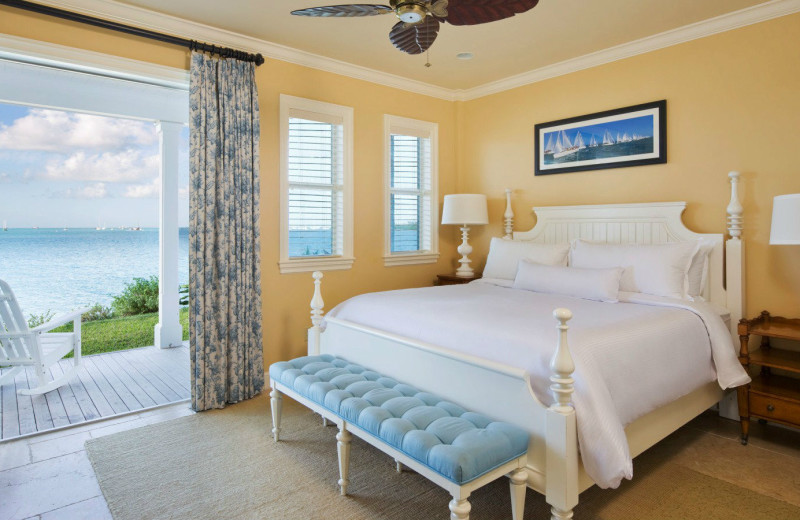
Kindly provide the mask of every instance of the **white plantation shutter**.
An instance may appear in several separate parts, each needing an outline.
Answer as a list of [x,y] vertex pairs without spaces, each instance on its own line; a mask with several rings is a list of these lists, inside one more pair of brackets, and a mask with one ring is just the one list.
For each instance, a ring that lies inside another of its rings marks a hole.
[[343,153],[342,125],[315,120],[292,117],[289,121],[288,156],[289,208],[289,257],[342,255],[343,231],[342,227],[343,201],[342,193],[343,187],[342,157]]
[[307,271],[318,269],[348,269],[352,264],[352,108],[281,95],[281,139],[283,152],[281,156],[282,186],[281,258],[280,265],[281,273]]
[[430,249],[430,161],[430,139],[406,135],[391,135],[390,142],[391,153],[390,180],[390,212],[391,252],[410,252]]
[[387,265],[436,261],[436,223],[438,212],[435,195],[436,177],[435,159],[436,139],[436,124],[391,116],[384,116],[387,136],[387,250],[386,260]]

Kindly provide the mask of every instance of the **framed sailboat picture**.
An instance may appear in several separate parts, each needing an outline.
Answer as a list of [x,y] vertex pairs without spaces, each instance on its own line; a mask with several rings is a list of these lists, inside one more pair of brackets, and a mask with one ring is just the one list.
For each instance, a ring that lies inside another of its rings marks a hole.
[[541,175],[666,163],[666,100],[653,102],[549,122],[535,125],[535,175]]

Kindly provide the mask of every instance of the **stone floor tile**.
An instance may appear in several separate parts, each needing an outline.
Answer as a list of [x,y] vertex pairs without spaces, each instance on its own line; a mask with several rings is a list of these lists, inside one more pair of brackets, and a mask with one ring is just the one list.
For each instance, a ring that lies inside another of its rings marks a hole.
[[84,451],[57,457],[0,472],[0,484],[3,506],[0,510],[0,520],[16,520],[33,516],[98,496],[101,492],[92,467]]
[[9,441],[0,443],[0,471],[17,467],[22,466],[31,462],[29,443],[27,439],[19,439],[21,440]]
[[84,450],[84,444],[88,439],[92,438],[90,432],[84,431],[67,436],[60,436],[49,439],[45,438],[38,442],[30,442],[31,461],[36,462]]
[[113,520],[110,512],[105,500],[102,495],[45,513],[41,515],[41,520]]

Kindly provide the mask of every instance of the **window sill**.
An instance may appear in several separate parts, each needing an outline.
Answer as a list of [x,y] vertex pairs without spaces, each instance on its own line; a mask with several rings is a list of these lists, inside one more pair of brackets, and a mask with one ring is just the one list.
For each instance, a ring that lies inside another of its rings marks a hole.
[[436,263],[439,257],[439,253],[411,253],[407,254],[397,253],[396,254],[384,255],[384,264],[386,267],[406,265],[425,264]]
[[314,258],[302,259],[295,259],[283,260],[279,262],[280,274],[290,273],[307,272],[318,270],[326,271],[333,270],[345,270],[351,268],[355,258],[351,257],[346,257],[339,256],[335,257]]

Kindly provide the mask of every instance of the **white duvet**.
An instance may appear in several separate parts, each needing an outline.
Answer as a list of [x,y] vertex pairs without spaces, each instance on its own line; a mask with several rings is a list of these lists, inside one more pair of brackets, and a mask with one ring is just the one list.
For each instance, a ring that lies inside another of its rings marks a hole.
[[557,343],[556,324],[551,312],[558,307],[570,308],[574,317],[569,323],[568,342],[576,365],[574,403],[576,411],[581,458],[587,472],[600,487],[617,487],[623,478],[632,478],[632,463],[624,431],[625,424],[716,379],[723,389],[745,384],[749,379],[737,359],[733,342],[718,309],[707,303],[661,299],[630,293],[620,293],[621,303],[605,303],[515,289],[479,281],[468,284],[364,294],[350,299],[331,310],[328,315],[527,370],[531,375],[533,389],[539,400],[548,405],[553,401],[548,389],[550,372],[549,363]]

